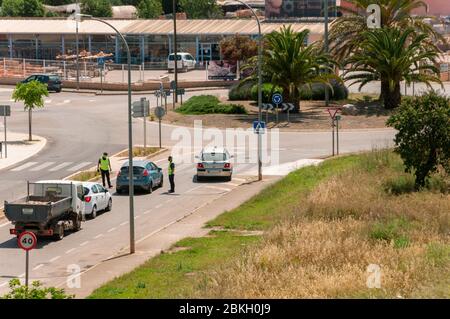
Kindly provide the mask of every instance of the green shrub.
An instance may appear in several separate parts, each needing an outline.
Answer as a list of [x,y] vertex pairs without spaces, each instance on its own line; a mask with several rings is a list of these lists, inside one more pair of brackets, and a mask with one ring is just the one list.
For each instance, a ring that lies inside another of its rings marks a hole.
[[393,243],[395,248],[403,248],[408,246],[410,241],[408,237],[403,233],[410,227],[410,223],[406,219],[402,218],[396,218],[388,222],[377,222],[372,225],[369,236],[372,239],[385,241]]
[[199,115],[202,114],[246,114],[247,112],[244,106],[237,104],[222,104],[218,98],[214,96],[210,95],[203,95],[199,96],[195,96],[189,99],[184,105],[180,107],[176,110],[178,113],[185,114]]
[[[270,83],[264,83],[262,86],[262,102],[265,103],[271,103],[272,101],[272,95],[276,93],[280,93],[280,94],[284,93],[282,88],[278,86],[274,87],[274,85]],[[258,100],[258,86],[256,83],[251,89],[251,98],[254,102]]]
[[73,299],[75,295],[67,295],[63,289],[52,287],[43,287],[39,281],[35,281],[28,287],[20,283],[19,279],[12,279],[9,283],[10,292],[0,298],[1,299]]
[[246,83],[241,83],[235,84],[230,87],[229,94],[229,100],[232,101],[244,101],[251,100],[251,91],[253,85],[255,85],[251,82],[244,82]]
[[415,190],[415,183],[414,176],[410,175],[401,175],[396,177],[388,179],[389,180],[385,181],[383,186],[385,191],[390,194],[397,195],[414,192]]

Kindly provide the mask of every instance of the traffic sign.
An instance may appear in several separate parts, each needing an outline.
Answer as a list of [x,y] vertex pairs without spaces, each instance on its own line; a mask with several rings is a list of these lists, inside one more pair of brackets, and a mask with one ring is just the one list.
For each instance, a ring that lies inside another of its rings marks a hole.
[[154,93],[154,94],[158,99],[161,95],[161,91],[160,90],[156,90]]
[[164,117],[164,116],[166,113],[164,108],[159,106],[155,108],[154,111],[155,116],[160,119],[160,118]]
[[26,251],[27,251],[31,250],[35,248],[37,244],[37,239],[36,235],[32,232],[24,231],[26,232],[21,233],[18,238],[18,244],[20,248]]
[[281,94],[277,93],[276,93],[272,95],[272,102],[277,105],[282,103],[283,102],[283,98]]
[[170,90],[166,90],[164,91],[165,93],[166,98],[167,97],[171,95],[171,91]]
[[177,89],[177,93],[178,95],[182,95],[185,94],[185,89],[183,88],[179,88],[181,89]]
[[145,98],[144,98],[139,101],[137,101],[133,102],[132,106],[133,110],[133,116],[134,118],[145,117],[149,115],[149,101],[145,100]]
[[264,134],[265,132],[266,127],[266,123],[263,121],[254,121],[253,124],[253,129],[255,134]]
[[282,110],[285,111],[292,111],[294,108],[295,107],[294,104],[290,103],[284,103],[282,104],[283,108]]
[[99,57],[97,63],[98,61],[98,66],[100,67],[104,66],[105,62],[105,58],[101,57]]
[[335,118],[336,121],[340,121],[342,117],[340,116],[342,115],[336,115]]
[[10,116],[11,114],[10,105],[0,105],[0,116]]
[[173,79],[170,83],[170,88],[173,90],[175,90],[176,86],[176,83]]
[[263,103],[262,106],[263,110],[273,110],[274,107],[272,103]]

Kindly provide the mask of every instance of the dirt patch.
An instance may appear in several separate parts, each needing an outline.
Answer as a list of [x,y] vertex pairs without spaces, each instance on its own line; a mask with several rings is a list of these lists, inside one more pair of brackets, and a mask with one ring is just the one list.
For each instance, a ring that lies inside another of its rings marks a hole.
[[[280,123],[276,124],[276,112],[268,112],[268,120],[266,117],[266,112],[263,110],[263,120],[267,122],[267,128],[278,128],[284,131],[313,130],[330,130],[331,120],[323,101],[301,101],[301,112],[297,114],[290,114],[289,118],[290,123],[287,122],[287,113],[279,112],[278,117]],[[231,103],[243,105],[247,109],[248,114],[229,115],[223,114],[193,115],[183,115],[173,111],[169,105],[167,115],[163,118],[163,122],[183,126],[193,126],[195,120],[201,120],[204,127],[229,128],[242,128],[247,129],[251,127],[253,122],[258,116],[258,109],[256,103],[249,101],[229,101],[222,99],[222,103]],[[376,102],[358,102],[358,113],[355,115],[343,115],[339,125],[341,129],[385,128],[385,124],[391,112],[384,111]],[[334,103],[330,104],[330,107],[342,106],[343,102],[338,104]]]

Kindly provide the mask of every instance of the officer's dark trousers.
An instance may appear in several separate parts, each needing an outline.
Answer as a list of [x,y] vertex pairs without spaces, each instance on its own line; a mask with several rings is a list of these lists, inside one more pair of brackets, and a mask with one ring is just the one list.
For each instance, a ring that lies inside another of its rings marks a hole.
[[170,191],[174,192],[175,190],[174,173],[173,175],[169,175],[170,189]]
[[102,182],[104,187],[106,187],[105,182],[105,177],[106,177],[108,184],[109,187],[112,187],[110,179],[110,174],[109,170],[102,170],[101,168],[100,172],[101,170]]

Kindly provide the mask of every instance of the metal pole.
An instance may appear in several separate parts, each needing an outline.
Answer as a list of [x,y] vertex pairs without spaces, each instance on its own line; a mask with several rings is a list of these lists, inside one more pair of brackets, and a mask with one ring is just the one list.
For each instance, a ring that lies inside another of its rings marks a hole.
[[[176,22],[177,4],[177,0],[173,0],[173,20],[174,34],[173,32],[174,40],[174,77],[175,85],[174,89],[176,93],[178,86],[178,72],[177,45],[177,29]],[[178,102],[178,97],[176,94],[174,97],[174,108],[176,103]]]
[[338,156],[339,154],[339,121],[340,120],[336,119],[336,152]]
[[103,63],[100,68],[100,72],[101,88],[101,93],[103,93]]
[[7,128],[6,115],[6,111],[4,114],[4,133],[5,149],[5,158],[7,158]]
[[143,123],[144,131],[144,153],[145,155],[146,145],[146,127],[147,113],[147,109],[145,105],[145,100],[146,100],[145,98],[141,98],[141,100],[144,105],[144,119]]
[[[76,19],[76,89],[79,90],[80,88],[80,81],[79,62],[79,30],[78,19]],[[77,0],[76,3],[77,8],[78,8],[79,4],[79,1]],[[79,9],[75,9],[77,10]]]
[[25,285],[28,289],[29,277],[29,252],[30,251],[26,250],[26,259],[25,276]]
[[124,76],[124,64],[122,64],[122,83],[126,82],[125,81]]
[[335,135],[334,130],[335,132],[334,127],[334,118],[332,118],[332,156],[336,155],[335,154]]
[[162,148],[161,133],[161,117],[159,117],[159,146],[160,150]]
[[[329,42],[328,27],[329,21],[328,4],[328,0],[324,0],[324,20],[325,24],[324,29],[325,37],[324,41],[325,51],[327,54],[329,51]],[[329,88],[324,83],[325,89],[325,106],[328,107],[329,105]]]

